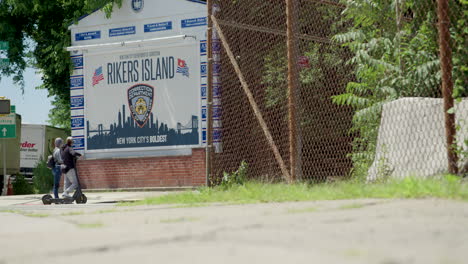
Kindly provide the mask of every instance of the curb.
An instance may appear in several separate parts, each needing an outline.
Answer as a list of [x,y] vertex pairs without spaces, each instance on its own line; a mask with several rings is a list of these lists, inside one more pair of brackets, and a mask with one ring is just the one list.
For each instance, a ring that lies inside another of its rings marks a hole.
[[85,192],[95,193],[100,192],[158,192],[179,191],[188,191],[197,189],[199,187],[190,186],[186,186],[188,187],[151,187],[131,188],[125,188],[105,189],[82,189],[84,193]]

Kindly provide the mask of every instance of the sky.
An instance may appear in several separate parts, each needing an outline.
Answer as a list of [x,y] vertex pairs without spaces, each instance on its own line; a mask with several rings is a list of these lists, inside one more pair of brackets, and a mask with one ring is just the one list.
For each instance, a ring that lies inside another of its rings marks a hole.
[[37,73],[37,70],[32,68],[27,68],[24,74],[25,85],[24,94],[22,92],[20,87],[14,84],[12,78],[10,77],[1,76],[0,85],[0,96],[4,96],[11,100],[11,104],[16,106],[16,112],[22,116],[22,123],[27,124],[47,124],[48,114],[52,107],[51,105],[52,97],[49,98],[47,90],[37,90],[36,87],[42,84],[41,75]]

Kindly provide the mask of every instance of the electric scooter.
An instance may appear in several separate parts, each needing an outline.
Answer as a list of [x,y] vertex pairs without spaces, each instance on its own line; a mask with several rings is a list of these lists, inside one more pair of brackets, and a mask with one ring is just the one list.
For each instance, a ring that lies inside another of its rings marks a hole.
[[71,204],[75,201],[78,204],[84,204],[87,202],[87,198],[85,194],[83,193],[82,192],[81,185],[78,172],[76,165],[76,160],[74,159],[75,166],[75,170],[77,182],[78,185],[72,197],[68,198],[54,198],[49,194],[47,194],[42,197],[42,201],[44,205],[49,205],[53,203],[56,204]]

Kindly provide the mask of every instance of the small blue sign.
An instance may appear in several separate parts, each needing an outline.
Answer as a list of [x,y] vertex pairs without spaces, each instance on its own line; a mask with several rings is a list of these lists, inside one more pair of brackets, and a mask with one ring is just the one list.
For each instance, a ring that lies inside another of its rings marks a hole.
[[217,85],[213,84],[213,96],[216,97],[220,97],[221,95],[221,85],[217,84],[215,84]]
[[82,95],[78,96],[74,96],[70,97],[71,107],[72,110],[83,109],[84,107],[84,96]]
[[207,51],[207,45],[206,41],[201,41],[200,44],[200,51],[201,55],[206,55]]
[[135,26],[131,26],[129,27],[125,27],[109,29],[109,37],[114,37],[127,35],[131,35],[136,33],[136,28]]
[[202,120],[206,120],[207,118],[207,108],[205,107],[203,107],[201,111]]
[[213,109],[213,119],[217,119],[221,118],[222,112],[222,108],[219,106],[214,106]]
[[71,57],[72,63],[74,69],[82,69],[84,65],[84,63],[83,56],[81,55],[77,55],[79,56],[73,56]]
[[221,51],[221,42],[217,41],[213,41],[212,46],[213,52],[218,53]]
[[204,130],[202,132],[202,141],[206,142],[207,138],[207,132],[208,131]]
[[202,85],[201,88],[201,95],[202,99],[205,99],[207,96],[207,85]]
[[216,129],[215,129],[213,131],[213,141],[215,142],[219,142],[222,138],[222,130]]
[[91,32],[87,32],[77,33],[75,35],[75,39],[76,41],[80,41],[96,39],[100,39],[101,37],[101,31],[89,31]]
[[75,116],[71,118],[71,126],[72,130],[84,129],[84,116]]
[[72,90],[77,89],[83,89],[84,85],[84,80],[83,75],[79,75],[81,76],[72,76],[70,79],[70,87]]
[[207,25],[207,17],[202,17],[198,18],[188,19],[181,20],[181,24],[182,28],[187,28],[192,27],[203,26]]
[[207,69],[207,64],[206,62],[202,62],[201,65],[200,69],[201,73],[202,76],[207,75],[208,70]]
[[84,136],[76,136],[78,137],[73,137],[73,149],[76,150],[83,150],[85,146],[85,141]]
[[172,30],[172,21],[166,21],[168,22],[164,22],[149,24],[145,24],[144,27],[144,31],[145,33],[161,31],[170,30]]
[[221,71],[221,64],[219,63],[213,63],[213,73],[215,74],[219,74]]

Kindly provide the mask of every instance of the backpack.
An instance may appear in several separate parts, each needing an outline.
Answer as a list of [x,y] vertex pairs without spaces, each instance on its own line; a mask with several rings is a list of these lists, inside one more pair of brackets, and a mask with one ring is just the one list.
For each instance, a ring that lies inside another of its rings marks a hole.
[[55,168],[56,162],[53,156],[54,155],[49,155],[47,161],[47,166],[50,170],[51,169]]

